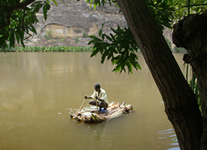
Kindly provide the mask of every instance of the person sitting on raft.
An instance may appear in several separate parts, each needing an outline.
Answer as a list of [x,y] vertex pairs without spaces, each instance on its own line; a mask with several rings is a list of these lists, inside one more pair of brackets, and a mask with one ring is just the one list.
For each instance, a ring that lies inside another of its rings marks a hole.
[[100,102],[98,102],[99,110],[99,111],[103,113],[107,111],[108,103],[107,96],[105,90],[101,88],[100,84],[95,84],[94,86],[95,90],[94,92],[90,97],[86,96],[85,95],[85,99],[97,99],[97,100],[93,100],[89,101],[89,104],[96,106],[96,105],[98,99]]

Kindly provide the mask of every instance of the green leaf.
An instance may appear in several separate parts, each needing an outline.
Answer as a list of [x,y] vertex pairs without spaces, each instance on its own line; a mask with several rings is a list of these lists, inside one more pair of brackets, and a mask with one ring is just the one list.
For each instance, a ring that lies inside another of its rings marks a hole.
[[57,0],[52,0],[53,3],[57,6],[58,6],[57,2],[55,1]]
[[37,4],[33,7],[35,8],[33,8],[35,13],[39,12],[39,9],[43,6],[42,3],[38,2],[36,2]]
[[136,64],[136,65],[139,70],[141,70],[141,67],[139,63]]
[[24,32],[19,32],[20,41],[23,47],[25,47],[24,42]]
[[106,56],[106,53],[104,53],[101,58],[101,63],[103,64],[105,60]]
[[102,40],[94,35],[89,35],[91,36],[87,36],[97,41],[101,41]]
[[99,51],[99,49],[94,49],[91,55],[89,56],[91,57],[95,56]]
[[64,3],[65,6],[67,6],[67,5],[64,0],[59,0],[63,3]]
[[102,27],[99,31],[99,36],[103,35],[102,34]]
[[30,25],[29,27],[30,31],[31,31],[36,34],[37,34],[36,30],[33,25]]
[[113,72],[121,72],[121,67],[122,69],[121,65],[117,65],[113,70]]
[[17,32],[15,32],[15,37],[17,41],[18,44],[19,42],[19,33]]
[[94,4],[94,10],[96,10],[96,4]]
[[44,3],[46,4],[43,6],[43,11],[44,19],[47,20],[47,13],[50,8],[50,5],[48,3]]
[[112,41],[112,38],[109,36],[105,34],[105,37],[110,41]]
[[127,64],[128,70],[128,72],[132,73],[132,65],[129,61]]
[[113,28],[110,29],[115,33],[118,33],[116,32],[118,31]]

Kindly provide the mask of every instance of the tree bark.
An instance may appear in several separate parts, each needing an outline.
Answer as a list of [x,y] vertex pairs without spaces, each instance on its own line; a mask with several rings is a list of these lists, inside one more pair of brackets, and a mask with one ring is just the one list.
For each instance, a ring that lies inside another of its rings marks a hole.
[[165,111],[175,130],[179,143],[181,150],[199,150],[201,134],[202,134],[202,118],[193,92],[186,81],[183,75],[164,38],[155,21],[144,0],[117,0],[117,2],[126,19],[131,30],[140,48],[146,62],[150,70],[160,92],[162,96],[165,106]]
[[193,70],[193,73],[196,75],[199,87],[201,103],[203,119],[203,131],[201,141],[201,150],[206,150],[207,148],[207,28],[206,30],[207,24],[207,10],[206,12],[200,15],[196,14],[192,15],[190,15],[181,20],[174,26],[173,37],[173,42],[179,47],[183,47],[187,49],[187,54],[184,55],[184,61],[192,66]]

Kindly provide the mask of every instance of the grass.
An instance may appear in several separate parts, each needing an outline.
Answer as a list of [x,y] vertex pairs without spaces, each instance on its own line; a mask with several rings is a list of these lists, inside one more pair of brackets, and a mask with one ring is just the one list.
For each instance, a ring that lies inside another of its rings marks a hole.
[[56,47],[20,47],[10,48],[3,50],[0,49],[0,52],[91,52],[92,50],[92,48],[90,47],[70,47],[58,46]]

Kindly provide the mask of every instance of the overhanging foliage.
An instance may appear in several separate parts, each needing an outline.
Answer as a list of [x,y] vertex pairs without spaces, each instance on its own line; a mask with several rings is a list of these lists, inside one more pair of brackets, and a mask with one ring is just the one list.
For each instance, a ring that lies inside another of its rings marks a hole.
[[[45,21],[47,18],[47,12],[50,8],[50,1],[48,0],[39,1],[31,0],[22,0],[24,1],[18,0],[6,0],[0,2],[0,47],[4,49],[4,48],[9,47],[14,47],[16,42],[17,43],[21,43],[24,47],[24,40],[30,37],[33,33],[36,34],[36,30],[34,26],[34,24],[38,22],[37,16],[36,15],[42,7],[43,11]],[[55,3],[57,2],[53,0],[51,0]]]
[[[130,30],[128,27],[119,27],[118,25],[117,29],[111,28],[113,34],[106,35],[108,34],[103,33],[101,28],[98,36],[88,36],[92,39],[88,44],[93,46],[93,52],[91,56],[96,56],[94,55],[100,52],[102,56],[101,64],[102,64],[107,56],[107,59],[112,61],[112,64],[116,65],[113,71],[118,72],[126,71],[126,67],[131,74],[133,66],[136,70],[141,68],[138,62],[138,58],[134,52],[137,51],[138,47]],[[148,5],[157,24],[161,32],[166,28],[172,28],[173,24],[184,16],[190,13],[201,13],[206,10],[207,6],[205,4],[206,0],[150,0],[146,0]],[[97,5],[98,6],[102,6],[109,2],[110,5],[115,4],[117,7],[116,0],[87,0],[87,2],[94,6],[95,9]],[[116,38],[116,40],[112,39],[115,37],[120,37],[122,38]],[[119,55],[115,57],[113,55],[119,53]],[[120,34],[120,30],[121,32],[123,34]],[[127,35],[125,37],[122,35]],[[133,45],[132,42],[135,42]],[[117,50],[121,48],[121,50]],[[131,53],[132,55],[128,54]]]
[[118,25],[117,29],[115,29],[111,28],[112,32],[108,35],[102,32],[102,28],[100,29],[98,37],[93,35],[89,36],[92,40],[87,44],[93,44],[93,51],[91,55],[91,57],[95,56],[96,54],[100,52],[102,56],[101,61],[102,64],[105,60],[106,57],[109,61],[110,59],[112,63],[113,64],[117,66],[113,69],[113,71],[118,72],[126,71],[125,67],[127,67],[128,72],[132,73],[133,66],[136,70],[141,68],[138,62],[137,63],[138,58],[137,54],[138,50],[138,47],[134,38],[129,28],[120,28]]

